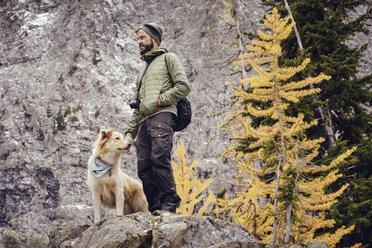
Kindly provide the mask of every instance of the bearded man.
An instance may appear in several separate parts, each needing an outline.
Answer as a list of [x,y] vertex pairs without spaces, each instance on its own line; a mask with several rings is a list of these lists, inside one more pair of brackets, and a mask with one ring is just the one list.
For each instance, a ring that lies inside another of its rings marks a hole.
[[166,47],[161,43],[164,28],[160,23],[152,22],[143,25],[135,31],[141,57],[146,62],[146,66],[142,71],[137,78],[136,89],[136,101],[130,104],[134,110],[129,127],[126,133],[125,139],[129,144],[133,144],[133,141],[136,137],[136,146],[138,166],[138,175],[142,182],[144,190],[149,206],[149,211],[155,215],[159,215],[163,211],[175,213],[180,204],[181,200],[177,193],[171,163],[171,153],[173,145],[173,130],[177,116],[177,102],[188,95],[190,91],[190,85],[183,67],[177,55],[173,53],[169,53]]

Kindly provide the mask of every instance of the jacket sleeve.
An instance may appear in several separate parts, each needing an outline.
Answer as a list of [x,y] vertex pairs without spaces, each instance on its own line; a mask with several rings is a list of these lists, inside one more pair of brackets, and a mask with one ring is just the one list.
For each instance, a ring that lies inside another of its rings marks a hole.
[[168,70],[172,81],[174,85],[174,87],[162,93],[159,97],[160,105],[165,106],[175,104],[181,99],[186,97],[189,93],[191,91],[190,84],[187,77],[184,69],[180,60],[176,54],[172,53],[168,53],[166,58],[166,62],[168,66]]
[[131,121],[130,121],[128,129],[125,133],[131,133],[134,139],[137,136],[139,124],[138,125],[139,114],[140,114],[138,109],[135,109],[132,115]]
[[[139,126],[138,121],[140,117],[140,114],[139,109],[134,109],[128,129],[125,133],[131,133],[133,137],[134,138],[135,138],[138,132],[138,128]],[[139,85],[140,75],[138,75],[136,81],[136,94],[135,92],[136,98],[140,97],[138,95],[138,89]]]

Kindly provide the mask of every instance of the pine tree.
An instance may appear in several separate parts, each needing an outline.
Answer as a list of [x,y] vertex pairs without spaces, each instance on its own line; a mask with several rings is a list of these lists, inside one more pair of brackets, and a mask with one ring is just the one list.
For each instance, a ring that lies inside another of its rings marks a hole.
[[[355,20],[349,21],[348,12],[352,11],[363,4],[368,6],[368,1],[364,0],[332,1],[326,0],[289,0],[288,2],[298,28],[305,54],[313,63],[296,76],[302,78],[324,72],[332,77],[329,81],[321,83],[319,87],[323,90],[318,96],[317,103],[307,98],[295,105],[292,110],[294,112],[306,110],[305,114],[311,118],[319,114],[313,111],[315,105],[320,104],[325,111],[326,117],[331,124],[334,133],[339,133],[341,140],[348,140],[348,144],[356,144],[362,141],[364,135],[371,132],[371,115],[367,113],[365,107],[372,103],[372,94],[369,90],[369,86],[372,76],[371,74],[361,78],[357,78],[359,61],[366,46],[355,48],[349,47],[347,41],[358,32],[366,31],[366,21],[371,18],[372,11],[369,7],[365,13]],[[296,38],[293,33],[282,45],[284,50],[281,60],[285,65],[295,65],[299,63],[295,58],[302,53],[299,49]],[[282,14],[286,13],[282,0],[263,0],[269,5],[278,8]],[[319,128],[315,131],[320,136],[325,137],[325,132]],[[308,106],[311,102],[313,106]]]
[[[358,32],[366,32],[367,21],[372,17],[371,1],[365,0],[330,1],[326,0],[288,0],[289,6],[291,10],[303,44],[304,52],[300,51],[297,40],[293,34],[286,40],[282,44],[284,52],[280,59],[283,64],[290,65],[295,65],[299,63],[295,58],[305,54],[311,58],[313,64],[296,77],[301,78],[323,71],[332,76],[332,80],[319,84],[322,91],[317,96],[317,101],[313,101],[310,97],[305,98],[290,107],[292,113],[304,112],[306,119],[319,118],[319,111],[313,111],[315,106],[324,109],[328,121],[333,129],[333,133],[339,134],[336,146],[329,150],[327,141],[321,150],[327,150],[328,156],[322,156],[320,162],[326,162],[331,160],[339,153],[355,145],[359,148],[352,156],[352,164],[339,169],[344,176],[337,181],[341,183],[348,183],[352,186],[345,193],[338,204],[332,208],[329,216],[336,220],[335,229],[343,225],[349,226],[355,225],[353,232],[345,237],[339,246],[349,247],[356,241],[361,242],[365,247],[372,243],[370,232],[372,224],[366,217],[371,215],[372,201],[366,196],[367,190],[360,194],[360,189],[367,189],[371,182],[372,171],[371,166],[372,156],[370,152],[372,145],[372,114],[366,111],[365,106],[371,106],[372,96],[370,85],[372,74],[362,77],[357,77],[359,62],[366,45],[354,48],[350,47],[348,41]],[[281,13],[287,13],[282,0],[263,0],[271,6],[278,7]],[[307,133],[313,137],[320,137],[326,134],[323,128],[314,127]],[[355,11],[360,14],[358,18],[351,18],[348,14]],[[331,189],[338,186],[336,183]]]
[[[277,243],[280,239],[287,243],[294,241],[326,240],[333,248],[342,237],[353,228],[342,227],[332,234],[328,233],[315,238],[318,229],[334,226],[334,220],[326,220],[325,214],[349,185],[345,184],[334,193],[328,194],[324,191],[341,176],[336,167],[357,148],[350,149],[335,159],[329,166],[321,165],[315,165],[311,162],[318,154],[318,150],[324,138],[310,139],[305,135],[305,131],[316,125],[318,121],[305,122],[303,113],[295,117],[289,115],[288,109],[291,103],[295,103],[305,96],[321,92],[318,88],[305,88],[311,84],[314,85],[331,78],[321,73],[315,77],[310,77],[297,81],[289,80],[296,74],[304,70],[311,60],[305,59],[299,66],[291,67],[284,67],[279,64],[279,57],[282,52],[281,41],[286,39],[292,31],[294,23],[288,24],[289,16],[281,20],[278,11],[274,8],[271,14],[266,15],[265,24],[271,32],[268,34],[261,31],[257,32],[260,40],[253,40],[253,45],[248,47],[249,51],[240,57],[244,59],[235,62],[239,65],[251,65],[260,75],[241,80],[241,86],[233,88],[234,95],[238,99],[235,110],[226,119],[223,125],[233,136],[232,146],[226,150],[224,155],[237,161],[236,166],[239,172],[237,185],[242,188],[235,199],[226,198],[218,201],[221,207],[220,212],[232,208],[231,214],[237,222],[245,225],[256,236],[265,242]],[[265,165],[258,169],[255,164],[258,157]],[[244,84],[250,84],[251,90],[244,90]]]
[[175,156],[179,164],[172,160],[171,162],[174,176],[176,184],[176,190],[181,199],[180,207],[176,211],[180,214],[186,216],[190,216],[194,214],[195,206],[199,203],[204,199],[204,203],[198,211],[196,215],[201,217],[205,212],[210,204],[216,200],[213,194],[209,189],[206,199],[202,193],[208,188],[212,181],[210,178],[206,179],[204,182],[200,182],[195,176],[192,180],[191,177],[194,171],[194,170],[198,165],[198,160],[193,161],[191,165],[187,166],[185,165],[186,161],[186,157],[185,155],[186,151],[184,143],[181,139],[177,143],[177,147],[175,151]]

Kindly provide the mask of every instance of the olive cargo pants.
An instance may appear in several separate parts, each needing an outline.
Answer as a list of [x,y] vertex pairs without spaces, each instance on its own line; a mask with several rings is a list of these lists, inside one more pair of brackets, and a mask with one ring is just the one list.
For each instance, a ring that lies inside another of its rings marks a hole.
[[160,113],[146,120],[140,124],[137,137],[136,145],[138,164],[138,176],[142,181],[143,187],[149,206],[149,211],[153,212],[156,210],[167,210],[173,213],[179,207],[181,200],[177,193],[171,163],[171,154],[173,143],[173,126],[175,122],[173,113]]

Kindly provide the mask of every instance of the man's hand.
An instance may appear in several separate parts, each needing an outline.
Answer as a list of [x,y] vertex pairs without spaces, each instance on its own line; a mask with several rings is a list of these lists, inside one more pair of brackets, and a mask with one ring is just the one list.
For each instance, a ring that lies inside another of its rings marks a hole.
[[133,135],[131,133],[127,133],[124,139],[124,140],[128,145],[128,147],[126,151],[125,152],[126,154],[131,155],[132,153],[131,151],[130,153],[130,148],[133,144],[134,140]]

